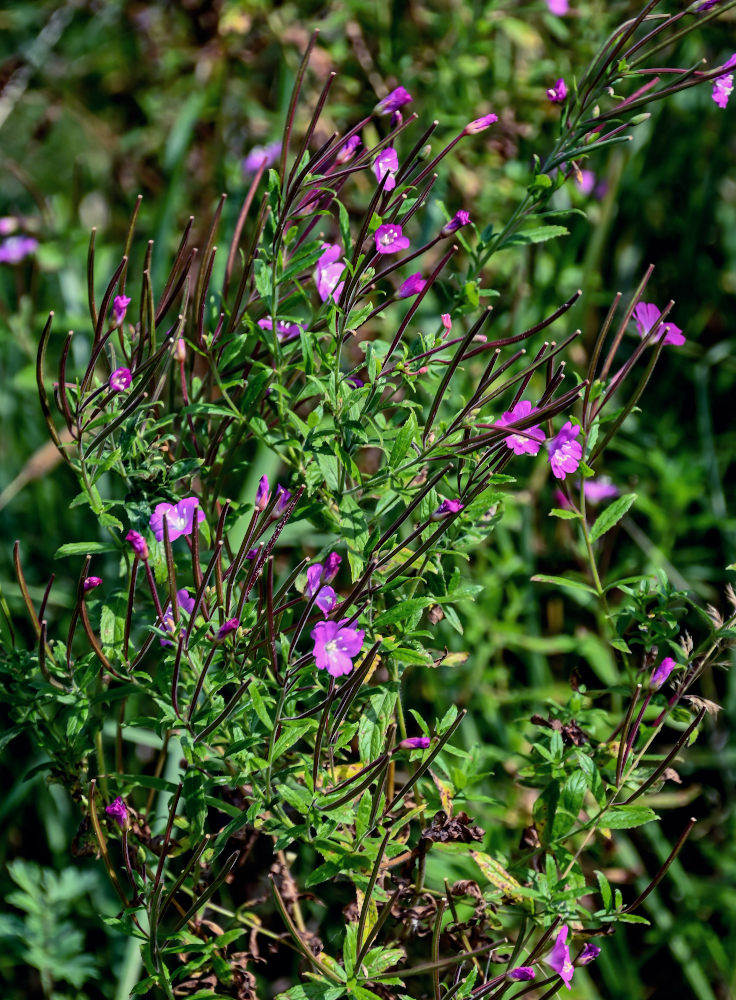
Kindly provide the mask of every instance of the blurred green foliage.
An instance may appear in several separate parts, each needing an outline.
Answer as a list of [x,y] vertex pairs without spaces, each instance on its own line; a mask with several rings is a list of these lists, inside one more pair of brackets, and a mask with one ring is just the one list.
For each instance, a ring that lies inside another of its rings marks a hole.
[[[154,270],[162,274],[189,214],[203,235],[220,191],[228,192],[224,228],[232,229],[245,188],[241,160],[252,147],[278,137],[300,55],[314,26],[322,30],[300,114],[305,117],[329,69],[339,72],[326,117],[338,126],[357,120],[398,82],[410,90],[421,123],[439,119],[438,135],[448,138],[470,118],[494,110],[500,127],[453,152],[433,193],[450,211],[466,206],[479,226],[503,224],[527,184],[531,156],[552,144],[558,116],[543,94],[556,77],[578,75],[602,37],[634,5],[581,0],[564,19],[549,14],[546,4],[481,0],[305,3],[95,0],[29,4],[15,1],[0,11],[0,216],[16,218],[41,243],[35,260],[0,268],[1,506],[0,588],[14,614],[21,608],[10,557],[12,539],[21,538],[33,596],[39,601],[50,572],[59,574],[51,599],[60,618],[72,604],[77,563],[51,559],[60,544],[89,536],[82,508],[68,508],[76,486],[47,443],[35,388],[35,348],[46,312],[56,309],[56,351],[66,329],[86,327],[84,259],[91,226],[96,226],[101,273],[119,251],[134,199],[143,194],[139,231],[154,241]],[[565,329],[580,325],[587,350],[616,290],[631,291],[649,261],[657,265],[647,298],[660,304],[677,299],[672,317],[689,337],[685,347],[667,352],[641,406],[609,453],[607,473],[624,491],[635,490],[640,500],[609,540],[607,558],[619,573],[663,570],[670,582],[722,607],[726,565],[736,560],[736,520],[727,503],[736,483],[736,354],[731,320],[736,289],[736,203],[734,106],[722,112],[710,101],[708,88],[695,88],[658,107],[630,146],[582,166],[595,172],[596,188],[587,196],[570,183],[555,197],[588,212],[573,221],[570,235],[549,245],[495,258],[485,280],[502,294],[494,301],[496,330],[519,331],[581,288],[585,293]],[[571,671],[605,679],[612,668],[584,601],[530,582],[532,574],[560,572],[575,551],[568,524],[548,517],[554,486],[538,468],[489,544],[474,553],[473,576],[484,588],[460,635],[442,632],[453,650],[472,652],[465,663],[415,675],[411,695],[417,708],[451,703],[472,708],[460,734],[498,776],[524,746],[518,722],[565,693]],[[704,694],[724,707],[668,792],[672,821],[630,834],[625,871],[608,872],[610,880],[657,869],[692,810],[702,819],[670,877],[646,902],[652,928],[634,927],[607,940],[600,961],[577,978],[572,997],[695,997],[700,1000],[733,996],[736,911],[733,896],[736,826],[736,682],[722,670],[704,677]],[[23,741],[0,763],[6,836],[0,844],[6,910],[0,917],[4,997],[119,996],[134,962],[114,936],[102,940],[95,913],[104,890],[81,860],[71,870],[68,847],[77,833],[73,810],[39,777],[23,778],[39,760]],[[724,61],[733,47],[734,12],[663,55],[665,66]],[[499,850],[509,849],[503,826],[514,829],[529,803],[476,801],[472,811]],[[110,964],[121,971],[117,983],[98,974]],[[437,206],[425,216],[428,228],[443,217]],[[32,843],[28,830],[41,831],[46,846]],[[44,921],[54,906],[54,934]]]

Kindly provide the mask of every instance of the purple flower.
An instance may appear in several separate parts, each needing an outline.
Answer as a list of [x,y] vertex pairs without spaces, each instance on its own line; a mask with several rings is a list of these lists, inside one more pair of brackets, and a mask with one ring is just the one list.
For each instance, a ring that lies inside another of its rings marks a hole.
[[110,805],[106,806],[105,810],[106,814],[112,818],[118,825],[122,829],[126,829],[128,824],[128,811],[125,803],[121,796],[117,796]]
[[112,319],[113,325],[116,327],[120,326],[124,321],[127,309],[131,301],[131,298],[124,295],[118,295],[113,299]]
[[271,495],[269,486],[268,477],[265,475],[260,479],[256,494],[255,505],[256,509],[261,513],[267,507],[270,500]]
[[563,103],[567,96],[567,88],[563,78],[558,78],[553,87],[546,90],[546,95],[549,101],[553,103]]
[[[727,73],[716,78],[713,82],[712,99],[720,108],[725,109],[728,103],[729,98],[733,90],[733,74]],[[724,67],[728,67],[731,60]]]
[[485,130],[498,121],[498,116],[492,112],[468,123],[465,127],[462,134],[467,135],[480,133]]
[[166,518],[169,532],[169,540],[172,542],[183,535],[190,535],[193,530],[195,521],[194,517],[196,512],[196,523],[199,523],[205,519],[205,515],[199,504],[198,497],[187,497],[174,504],[164,502],[157,504],[148,524],[158,542],[163,540],[164,534],[163,519]]
[[721,0],[705,0],[697,9],[696,7],[697,12],[704,12],[709,10],[713,8]]
[[103,581],[100,577],[94,576],[89,576],[84,580],[83,585],[83,592],[87,592],[101,585]]
[[568,0],[546,0],[548,9],[551,13],[557,16],[563,16],[568,13],[569,5]]
[[585,965],[589,964],[597,958],[601,952],[601,947],[598,946],[591,943],[586,943],[583,949],[577,959],[576,964],[579,965]]
[[[186,589],[181,589],[177,591],[177,606],[191,615],[195,604],[195,598],[190,596]],[[170,603],[165,608],[161,626],[166,631],[173,636],[175,627],[172,607]],[[171,642],[162,638],[159,640],[161,646],[172,646]]]
[[620,492],[617,487],[604,477],[597,479],[591,479],[585,480],[583,487],[585,498],[594,505],[602,500],[618,496]]
[[587,195],[591,193],[595,187],[596,180],[594,172],[589,170],[581,170],[576,177],[576,183],[581,192],[585,195]]
[[432,514],[431,517],[432,520],[439,520],[459,512],[464,506],[459,500],[449,499],[444,499]]
[[221,641],[224,639],[230,634],[238,629],[240,622],[238,618],[232,618],[225,621],[219,628],[215,636],[215,641]]
[[342,558],[338,553],[332,552],[327,557],[324,564],[323,579],[326,582],[331,582],[338,573]]
[[263,146],[255,146],[243,160],[242,167],[245,174],[255,174],[262,165],[267,168],[273,165],[278,159],[281,153],[282,145],[281,141],[275,141]]
[[140,533],[131,529],[125,537],[130,544],[136,556],[144,561],[149,558],[149,554],[146,541]]
[[358,389],[364,386],[366,384],[359,378],[354,376],[346,377],[346,381],[353,389]]
[[344,269],[344,265],[340,259],[342,250],[339,244],[322,243],[323,252],[317,263],[313,276],[321,302],[327,301],[331,294],[338,302],[344,286],[340,279]]
[[533,967],[528,967],[520,966],[510,971],[506,974],[506,978],[510,980],[521,981],[530,981],[535,979],[535,971]]
[[463,226],[470,224],[470,213],[464,210],[459,210],[451,220],[445,225],[441,231],[441,236],[447,236],[456,231]]
[[[538,453],[541,444],[545,439],[544,432],[537,426],[525,428],[525,433],[531,437],[522,436],[517,434],[508,435],[505,439],[506,445],[517,455],[527,454],[534,455]],[[537,408],[532,406],[528,400],[521,400],[514,406],[513,410],[504,412],[496,422],[496,427],[503,427],[513,423],[519,422],[537,412]]]
[[350,673],[353,667],[352,659],[358,655],[362,648],[365,634],[363,630],[345,626],[346,618],[339,622],[327,621],[318,623],[312,631],[311,636],[314,640],[314,647],[313,651],[318,669],[326,669],[333,678]]
[[315,597],[315,602],[320,609],[327,616],[334,607],[336,602],[336,595],[334,589],[324,583],[324,565],[317,563],[309,567],[307,571],[307,584],[304,592],[306,597],[310,598]]
[[0,236],[6,236],[15,232],[18,227],[18,219],[11,216],[0,217]]
[[652,673],[650,678],[649,685],[651,690],[656,690],[660,688],[668,678],[670,674],[676,666],[676,661],[670,657],[665,657]]
[[130,370],[126,367],[120,367],[111,373],[109,381],[109,385],[112,390],[116,392],[125,391],[130,385],[132,381],[132,375]]
[[379,182],[388,174],[384,187],[384,191],[390,191],[396,186],[395,175],[399,167],[397,151],[392,147],[386,147],[375,159],[372,168]]
[[[643,338],[650,332],[659,319],[661,312],[654,303],[639,302],[634,310],[633,316],[639,335]],[[661,326],[654,339],[659,342],[664,332],[664,344],[668,344],[679,347],[687,341],[680,328],[671,322],[665,322]]]
[[348,162],[352,159],[361,143],[361,139],[358,135],[354,135],[345,141],[338,151],[335,160],[336,164],[344,164]]
[[375,241],[377,254],[392,254],[402,250],[407,249],[410,245],[409,239],[403,235],[402,227],[397,224],[384,224],[379,226],[375,233]]
[[575,439],[580,431],[580,426],[574,426],[568,420],[549,444],[549,459],[553,474],[558,479],[564,479],[566,475],[576,471],[582,459],[582,444]]
[[397,293],[397,297],[401,299],[419,294],[423,290],[426,285],[426,280],[422,278],[420,273],[417,272],[406,279],[400,287]]
[[[291,323],[277,319],[276,326],[277,341],[285,343],[299,337],[300,332],[306,328],[300,323]],[[273,326],[271,317],[265,317],[258,321],[258,326],[265,330],[272,330]]]
[[277,498],[275,506],[271,514],[271,519],[274,520],[281,517],[285,510],[291,497],[291,492],[289,491],[279,484],[277,484],[276,491]]
[[377,104],[374,110],[376,114],[382,115],[396,111],[403,106],[411,102],[413,98],[403,86],[399,86],[392,91]]
[[430,745],[431,741],[429,737],[411,737],[401,741],[398,745],[398,749],[427,749]]
[[566,942],[568,931],[567,925],[563,925],[558,933],[555,944],[546,959],[547,964],[560,976],[568,989],[572,988],[570,985],[574,972],[574,968],[571,962],[569,948]]
[[0,263],[14,264],[18,263],[35,252],[38,246],[38,241],[32,237],[21,235],[11,236],[0,244]]

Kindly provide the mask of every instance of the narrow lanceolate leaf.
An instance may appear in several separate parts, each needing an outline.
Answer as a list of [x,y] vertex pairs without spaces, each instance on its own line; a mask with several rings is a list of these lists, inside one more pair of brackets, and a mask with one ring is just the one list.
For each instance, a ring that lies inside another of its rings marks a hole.
[[523,901],[523,896],[520,891],[521,887],[518,881],[505,870],[501,864],[489,855],[482,852],[471,850],[469,853],[478,866],[489,883],[499,890],[505,896],[517,901]]
[[611,504],[601,513],[592,526],[590,533],[590,540],[595,541],[612,528],[627,512],[637,498],[637,494],[628,494],[620,497]]
[[548,583],[557,586],[561,586],[584,591],[594,595],[596,594],[594,588],[583,582],[565,577],[553,576],[542,574],[538,574],[531,577],[532,582]]

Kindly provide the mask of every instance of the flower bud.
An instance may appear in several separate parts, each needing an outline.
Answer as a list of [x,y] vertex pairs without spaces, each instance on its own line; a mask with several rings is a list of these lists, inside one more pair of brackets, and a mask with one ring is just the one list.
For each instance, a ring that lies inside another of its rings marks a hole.
[[149,552],[145,538],[138,532],[131,529],[125,537],[130,544],[136,556],[145,561],[149,558]]
[[112,803],[105,808],[106,814],[112,818],[122,830],[127,829],[128,823],[128,811],[125,803],[121,796],[117,796]]
[[89,576],[84,580],[83,585],[83,590],[85,593],[101,585],[103,580],[99,577],[93,576]]
[[429,737],[411,737],[401,741],[398,745],[398,749],[427,749],[430,745],[431,741]]

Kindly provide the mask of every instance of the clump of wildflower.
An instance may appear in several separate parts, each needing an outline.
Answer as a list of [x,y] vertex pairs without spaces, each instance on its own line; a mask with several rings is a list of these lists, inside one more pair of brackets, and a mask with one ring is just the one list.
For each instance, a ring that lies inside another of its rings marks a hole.
[[230,634],[234,632],[238,629],[240,622],[238,618],[232,618],[226,620],[218,629],[215,636],[215,641],[222,641]]
[[567,88],[563,78],[558,78],[553,87],[546,89],[546,95],[549,101],[553,103],[562,103],[566,100],[567,94]]
[[400,299],[411,297],[420,293],[426,285],[426,280],[422,278],[420,273],[417,272],[406,279],[400,287],[396,295]]
[[506,979],[513,981],[530,981],[535,979],[535,971],[533,967],[527,967],[521,966],[509,971],[506,975]]
[[470,213],[464,210],[458,210],[455,215],[443,228],[440,235],[444,237],[449,235],[464,226],[470,224]]
[[558,479],[563,480],[568,474],[576,472],[582,459],[582,444],[575,439],[580,431],[580,425],[575,426],[568,420],[549,444],[549,459],[553,474]]
[[201,523],[205,517],[204,512],[199,505],[198,497],[187,497],[174,504],[164,502],[157,504],[149,522],[149,526],[158,542],[162,541],[164,536],[163,520],[165,516],[169,532],[169,540],[173,541],[183,535],[190,535],[194,528],[196,511],[196,523]]
[[[303,325],[295,322],[291,323],[277,319],[276,326],[276,334],[279,342],[286,343],[299,337],[301,331],[305,329]],[[265,317],[258,321],[258,326],[262,329],[270,331],[273,329],[273,320],[269,317]]]
[[127,309],[131,301],[130,297],[123,295],[118,295],[113,299],[112,318],[112,322],[115,327],[119,327],[124,321]]
[[414,99],[402,85],[393,90],[376,105],[374,111],[376,114],[383,115],[394,112],[409,103]]
[[374,161],[372,168],[376,177],[379,182],[386,178],[384,185],[384,191],[389,191],[395,188],[396,184],[395,177],[399,167],[398,156],[396,150],[392,147],[388,147],[379,153]]
[[379,226],[375,233],[375,242],[377,254],[392,254],[402,250],[407,249],[410,245],[410,240],[403,235],[403,231],[401,226],[397,224],[384,224]]
[[492,112],[468,123],[463,130],[463,135],[477,134],[485,130],[498,121],[498,116]]
[[102,584],[102,578],[95,576],[88,576],[83,583],[83,592],[86,593]]
[[243,160],[242,167],[245,174],[255,174],[261,166],[268,167],[272,166],[278,159],[281,153],[282,145],[281,141],[275,141],[265,145],[255,146]]
[[318,669],[326,669],[330,676],[337,677],[350,673],[353,667],[353,659],[361,652],[365,631],[346,626],[347,619],[343,619],[339,622],[327,621],[318,623],[312,631],[311,636],[314,641],[313,653]]
[[546,959],[547,964],[558,974],[565,984],[568,989],[572,989],[570,985],[574,972],[574,968],[570,956],[569,948],[566,942],[568,931],[567,925],[563,925],[558,934],[556,939],[555,944]]
[[344,269],[344,265],[341,260],[342,250],[339,244],[322,243],[323,252],[317,263],[313,276],[319,297],[324,302],[332,295],[338,302],[345,284],[340,279]]
[[[195,603],[195,598],[190,596],[186,589],[179,589],[176,594],[178,607],[184,610],[190,615],[193,611]],[[165,631],[172,635],[174,634],[175,626],[172,607],[170,603],[165,608],[161,626]],[[172,646],[171,642],[161,637],[160,642],[161,646]]]
[[591,943],[586,943],[576,961],[576,965],[588,965],[600,955],[602,948]]
[[132,372],[126,367],[120,367],[112,372],[109,381],[109,385],[112,390],[116,392],[121,392],[126,390],[130,385],[132,381]]
[[429,737],[423,737],[410,737],[403,740],[398,744],[398,749],[427,749],[430,745],[431,741]]
[[[539,426],[533,426],[525,429],[525,433],[529,437],[518,434],[508,435],[505,439],[506,445],[517,455],[529,454],[536,455],[539,451],[540,445],[545,439],[544,433]],[[509,411],[504,412],[496,422],[496,427],[504,427],[528,417],[537,412],[537,408],[533,406],[528,400],[521,400]]]
[[127,807],[122,797],[117,796],[110,805],[106,806],[105,810],[106,814],[114,820],[122,830],[126,829],[128,824],[128,812]]
[[130,544],[136,556],[144,561],[149,558],[149,554],[147,544],[145,538],[137,531],[130,529],[126,535],[126,539]]
[[673,670],[676,666],[676,661],[670,657],[665,657],[652,673],[649,682],[649,686],[651,690],[658,690],[665,682]]
[[432,514],[431,517],[432,520],[440,520],[445,518],[462,510],[464,506],[461,501],[453,499],[444,499]]
[[0,263],[13,264],[18,263],[34,253],[38,246],[38,241],[32,237],[21,235],[14,235],[0,243]]
[[[660,318],[661,312],[654,303],[639,302],[634,310],[633,317],[639,335],[643,338],[650,332]],[[681,329],[676,324],[669,322],[665,322],[661,326],[655,338],[660,341],[664,333],[664,345],[682,346],[686,341]]]

